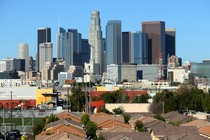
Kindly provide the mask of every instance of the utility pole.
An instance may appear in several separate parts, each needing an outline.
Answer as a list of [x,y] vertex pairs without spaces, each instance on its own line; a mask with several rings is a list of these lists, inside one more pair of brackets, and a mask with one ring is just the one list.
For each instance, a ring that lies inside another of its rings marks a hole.
[[12,131],[12,91],[10,91],[11,96],[10,107],[10,125]]
[[89,85],[89,103],[90,101],[89,108],[89,113],[92,114],[92,108],[91,95],[91,74],[90,65],[89,68],[89,78],[90,76]]
[[22,99],[21,106],[22,118],[22,124],[23,134],[25,132],[24,127],[24,119],[23,106],[23,101]]
[[69,86],[67,89],[67,104],[68,114],[69,112]]

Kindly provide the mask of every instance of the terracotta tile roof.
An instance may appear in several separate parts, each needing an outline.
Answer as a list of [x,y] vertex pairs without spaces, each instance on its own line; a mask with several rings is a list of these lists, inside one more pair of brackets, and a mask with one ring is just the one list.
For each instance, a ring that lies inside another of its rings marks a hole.
[[189,133],[179,133],[181,134],[169,136],[168,139],[169,140],[208,140],[208,138],[206,138],[197,134]]
[[161,115],[166,119],[167,119],[171,122],[176,123],[182,123],[180,124],[186,123],[190,120],[195,120],[196,118],[189,116],[184,115],[179,113],[175,111],[170,111],[172,112],[169,112],[165,114]]
[[202,127],[198,129],[199,133],[200,133],[209,137],[210,137],[210,125],[209,125]]
[[59,121],[52,122],[48,124],[45,125],[44,129],[47,129],[58,125],[65,124],[67,122],[64,120],[57,120]]
[[63,119],[65,120],[60,120],[53,122],[50,123],[46,125],[44,129],[48,129],[52,127],[53,127],[63,124],[67,124],[80,128],[82,128],[82,123],[78,122],[68,119]]
[[175,135],[183,133],[187,133],[199,135],[198,131],[196,127],[189,127],[179,126],[167,125],[163,125],[165,126],[153,127],[152,130],[153,131],[155,135],[163,135],[168,136]]
[[120,126],[114,126],[116,127],[106,129],[98,130],[97,131],[97,135],[101,135],[99,134],[104,133],[110,132],[108,133],[115,132],[135,132],[133,129],[122,126],[118,125]]
[[[78,136],[72,134],[66,133],[66,137],[67,135],[66,139],[71,140],[83,140],[85,139]],[[61,138],[60,140],[65,140]]]
[[199,135],[197,128],[193,126],[177,126],[163,122],[159,120],[153,120],[155,121],[143,123],[145,128],[148,130],[153,132],[155,136],[160,136],[167,137],[175,135],[178,135],[183,133],[188,134],[192,134]]
[[110,132],[112,133],[108,132],[107,133],[103,133],[102,136],[104,136],[106,140],[120,140],[124,139],[128,138],[126,139],[137,140],[150,140],[152,139],[149,133],[147,132]]
[[64,132],[60,132],[50,135],[46,135],[43,137],[38,138],[41,140],[67,140],[65,139],[72,140],[83,140],[85,139],[78,136],[68,133]]
[[210,122],[209,122],[205,120],[197,119],[198,120],[194,120],[190,122],[183,124],[181,125],[184,126],[194,126],[198,128],[204,127],[205,126],[210,125]]
[[70,119],[80,122],[81,117],[82,113],[83,112],[77,112],[79,113],[75,112],[72,112],[68,113],[67,111],[63,111],[55,115],[60,119],[68,118],[72,118]]
[[150,112],[144,112],[138,113],[132,112],[134,113],[130,112],[132,113],[124,113],[130,115],[131,119],[134,118],[142,116],[149,117],[153,117],[153,114]]
[[90,120],[98,124],[109,120],[116,120],[122,122],[124,122],[124,120],[123,116],[119,115],[108,114],[104,113],[98,113],[90,115]]
[[131,128],[131,126],[130,125],[123,122],[116,120],[112,119],[110,120],[104,121],[100,123],[98,123],[98,127],[105,128],[112,128],[117,126],[121,126],[129,128]]
[[77,135],[81,137],[85,137],[86,135],[85,130],[84,132],[83,128],[79,128],[71,125],[65,124],[60,124],[62,125],[58,125],[54,127],[50,127],[52,128],[45,130],[47,131],[43,131],[40,135],[39,133],[38,138],[39,136],[43,136],[49,133],[65,132],[68,133],[75,135]]
[[129,120],[129,124],[133,126],[134,126],[136,121],[138,120],[142,121],[143,124],[150,123],[154,121],[155,120],[157,120],[155,118],[151,117],[140,116],[136,116],[134,117]]

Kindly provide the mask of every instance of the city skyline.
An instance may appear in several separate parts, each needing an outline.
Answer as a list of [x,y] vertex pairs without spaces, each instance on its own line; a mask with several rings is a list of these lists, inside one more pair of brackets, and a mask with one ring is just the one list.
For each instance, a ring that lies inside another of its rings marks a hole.
[[[40,1],[31,1],[33,2],[24,1],[18,2],[2,0],[0,3],[1,20],[0,24],[1,32],[1,52],[0,59],[8,57],[18,58],[18,43],[29,43],[29,55],[35,57],[37,50],[37,28],[44,27],[50,27],[52,31],[51,34],[51,38],[53,45],[53,57],[56,57],[56,35],[58,31],[59,23],[60,18],[60,26],[66,29],[77,29],[82,34],[82,38],[88,39],[89,26],[91,13],[94,10],[98,10],[100,13],[102,33],[102,37],[105,38],[107,20],[122,20],[122,32],[129,31],[141,31],[141,26],[142,22],[153,21],[163,21],[166,23],[165,28],[176,28],[176,55],[183,58],[183,63],[187,60],[194,61],[200,61],[206,58],[210,58],[210,52],[206,51],[210,46],[210,42],[208,40],[210,29],[208,26],[210,23],[210,10],[208,6],[210,2],[206,0],[196,1],[172,2],[165,1],[159,2],[153,1],[149,2],[145,1],[138,1],[134,0],[127,2],[122,1],[121,3],[111,1],[99,2],[95,0],[91,1],[85,1],[72,2],[64,1],[60,2]],[[13,50],[12,52],[8,50]]]

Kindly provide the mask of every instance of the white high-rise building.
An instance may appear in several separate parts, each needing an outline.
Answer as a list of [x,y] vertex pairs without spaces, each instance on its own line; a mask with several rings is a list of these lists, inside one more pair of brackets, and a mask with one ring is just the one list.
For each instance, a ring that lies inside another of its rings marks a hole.
[[46,61],[47,62],[52,62],[53,60],[53,45],[54,44],[50,43],[46,42],[48,43],[41,43],[39,46],[39,59],[40,57],[39,62],[39,71],[41,72],[44,67]]
[[17,46],[19,46],[18,51],[18,58],[23,59],[25,59],[25,71],[28,72],[29,70],[29,45],[26,43],[21,43]]
[[[99,69],[101,70],[96,70],[100,72],[101,73],[96,73],[95,71],[91,71],[91,73],[101,74],[102,72],[102,51],[103,53],[102,48],[102,34],[100,22],[100,12],[98,11],[92,11],[91,15],[90,24],[90,29],[88,37],[88,43],[89,43],[91,48],[90,51],[91,55],[90,53],[90,64],[94,65],[95,64],[99,65]],[[92,67],[94,67],[93,65]],[[94,70],[93,68],[92,70]]]

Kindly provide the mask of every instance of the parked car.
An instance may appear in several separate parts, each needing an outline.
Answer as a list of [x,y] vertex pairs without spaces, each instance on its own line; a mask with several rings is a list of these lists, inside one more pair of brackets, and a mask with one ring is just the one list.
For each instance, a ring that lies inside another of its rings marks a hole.
[[4,140],[4,136],[0,131],[0,140]]
[[21,136],[20,131],[18,130],[12,130],[6,133],[6,140],[20,140]]

